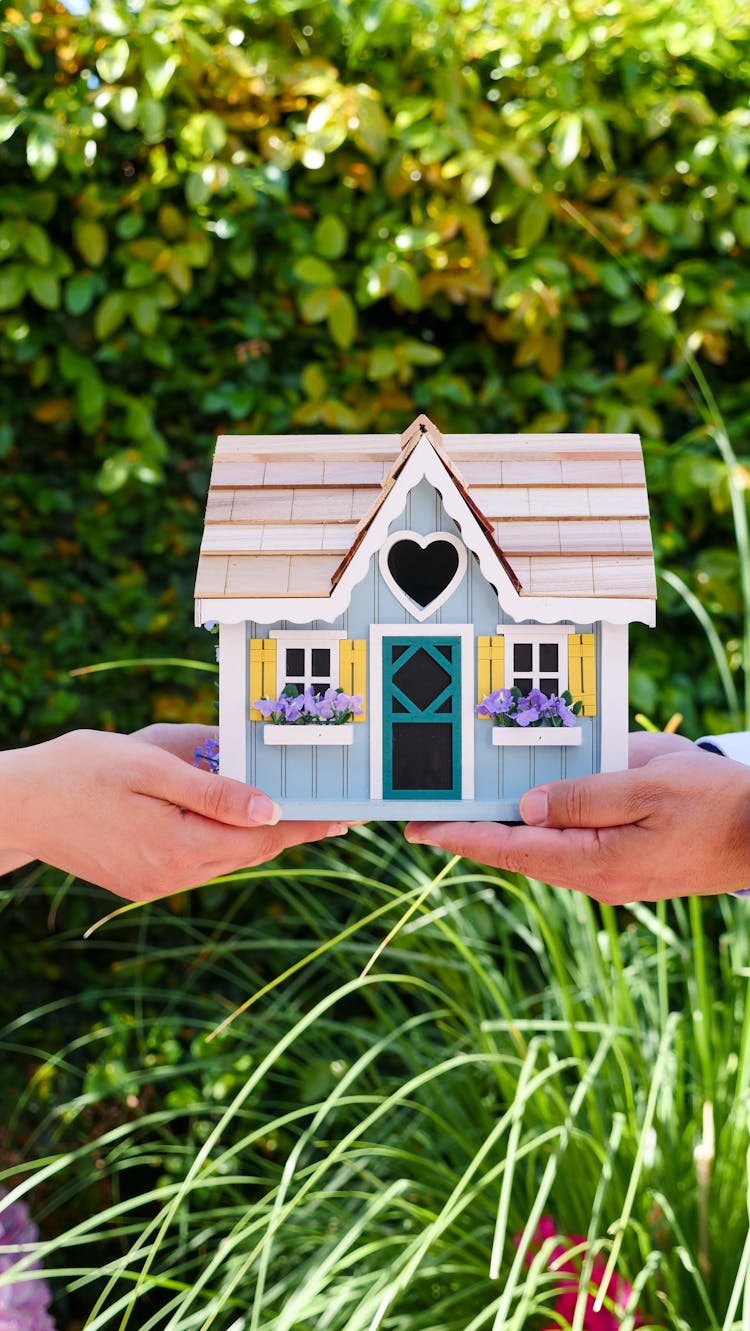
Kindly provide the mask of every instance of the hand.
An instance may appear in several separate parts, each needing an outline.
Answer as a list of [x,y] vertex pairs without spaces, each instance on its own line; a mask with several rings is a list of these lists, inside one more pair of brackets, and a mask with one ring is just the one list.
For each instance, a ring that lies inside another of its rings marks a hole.
[[216,731],[201,726],[152,726],[131,736],[79,730],[40,745],[0,754],[0,872],[37,858],[131,900],[145,900],[205,882],[211,878],[270,860],[286,848],[346,831],[346,823],[279,822],[280,811],[267,796],[241,783],[192,767],[194,748]]
[[678,736],[636,735],[633,739],[630,770],[558,782],[536,787],[521,798],[520,808],[526,827],[508,827],[501,824],[415,823],[406,826],[407,841],[432,844],[490,865],[586,893],[598,901],[615,904],[688,895],[709,895],[750,887],[750,768],[704,751]]

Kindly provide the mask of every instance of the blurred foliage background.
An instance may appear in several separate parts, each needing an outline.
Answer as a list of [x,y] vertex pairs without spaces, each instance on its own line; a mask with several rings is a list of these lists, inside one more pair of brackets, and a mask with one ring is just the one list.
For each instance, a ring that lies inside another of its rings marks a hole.
[[[572,0],[566,5],[515,0],[210,0],[97,0],[80,15],[51,0],[15,0],[2,8],[0,54],[0,703],[7,730],[24,743],[79,724],[131,729],[152,719],[208,718],[214,690],[209,676],[167,669],[70,678],[71,668],[106,659],[181,655],[212,660],[212,642],[192,627],[191,594],[212,445],[216,432],[397,431],[423,408],[446,430],[636,430],[644,439],[659,560],[701,598],[734,674],[741,672],[742,597],[728,481],[743,490],[750,480],[746,447],[750,305],[750,13],[733,0]],[[660,724],[680,710],[689,735],[733,724],[701,626],[674,587],[661,585],[660,631],[636,630],[630,701]],[[688,355],[708,376],[739,458],[728,469],[707,429]]]

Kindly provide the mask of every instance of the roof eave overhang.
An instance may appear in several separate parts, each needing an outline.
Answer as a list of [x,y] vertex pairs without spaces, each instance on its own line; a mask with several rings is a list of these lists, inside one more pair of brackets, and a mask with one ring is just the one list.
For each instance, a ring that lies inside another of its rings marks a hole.
[[331,593],[324,596],[227,597],[202,598],[196,601],[196,624],[214,621],[227,624],[250,620],[259,623],[273,623],[282,620],[294,623],[333,622],[347,611],[355,587],[365,578],[371,558],[385,540],[391,523],[404,511],[408,495],[424,478],[440,493],[446,513],[455,521],[467,546],[477,557],[483,576],[496,590],[501,609],[514,622],[533,620],[543,623],[561,622],[590,623],[602,620],[613,623],[641,622],[652,627],[655,622],[655,601],[649,598],[605,597],[525,596],[501,552],[489,537],[462,491],[430,441],[422,437],[405,460],[382,504],[378,508]]

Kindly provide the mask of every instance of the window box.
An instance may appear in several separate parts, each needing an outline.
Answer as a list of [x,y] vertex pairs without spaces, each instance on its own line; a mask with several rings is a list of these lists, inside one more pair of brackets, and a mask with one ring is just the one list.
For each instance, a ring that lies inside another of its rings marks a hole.
[[493,726],[492,733],[492,745],[529,746],[579,746],[582,741],[582,730],[578,727],[557,727],[553,726],[531,727],[513,727]]
[[289,746],[351,745],[353,741],[353,724],[348,722],[342,724],[334,725],[320,724],[297,725],[293,724],[287,725],[263,724],[264,745]]

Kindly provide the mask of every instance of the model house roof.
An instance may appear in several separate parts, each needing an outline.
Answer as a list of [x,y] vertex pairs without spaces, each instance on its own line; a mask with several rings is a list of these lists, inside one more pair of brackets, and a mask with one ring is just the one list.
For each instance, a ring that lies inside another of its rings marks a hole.
[[653,600],[656,594],[646,481],[639,438],[630,434],[456,434],[443,436],[426,417],[420,417],[401,435],[221,436],[216,445],[195,592],[197,599],[253,598],[329,598],[378,514],[382,512],[415,450],[429,446],[461,495],[475,531],[480,531],[520,597]]

